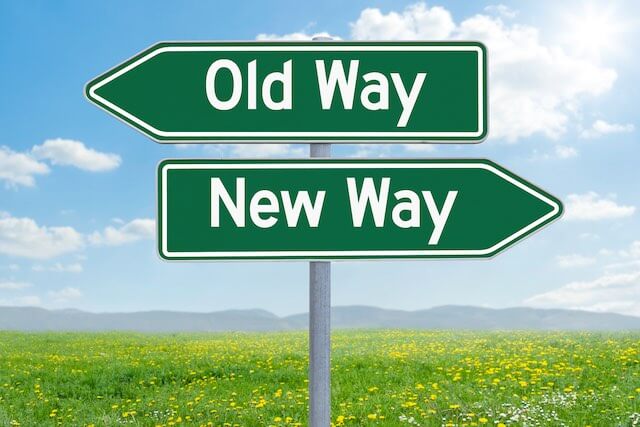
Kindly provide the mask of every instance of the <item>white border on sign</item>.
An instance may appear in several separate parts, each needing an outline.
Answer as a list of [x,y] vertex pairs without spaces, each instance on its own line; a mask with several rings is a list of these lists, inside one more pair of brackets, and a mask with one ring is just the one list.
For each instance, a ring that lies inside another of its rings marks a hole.
[[[162,255],[168,259],[175,258],[215,258],[270,257],[383,257],[406,256],[410,257],[429,256],[485,256],[507,245],[519,237],[555,216],[560,210],[560,206],[556,202],[530,187],[491,165],[483,163],[359,163],[285,163],[245,164],[240,163],[224,164],[187,164],[183,163],[163,165],[161,170],[162,188],[162,236],[161,247]],[[484,169],[496,175],[515,186],[553,207],[552,211],[489,248],[477,250],[370,250],[344,251],[241,251],[197,252],[173,252],[168,250],[167,233],[168,212],[167,207],[167,171],[173,169],[203,170],[218,169],[238,169],[242,170],[271,169],[364,169],[367,168],[386,169]]]
[[[186,138],[227,137],[236,138],[249,137],[253,138],[262,137],[266,138],[277,137],[295,138],[316,137],[336,138],[345,137],[414,137],[435,138],[439,137],[456,138],[476,138],[482,135],[484,131],[484,87],[483,50],[478,46],[356,46],[350,45],[344,46],[337,45],[302,46],[168,46],[157,49],[149,53],[89,88],[89,95],[94,99],[155,135],[165,138]],[[373,51],[475,51],[478,55],[478,131],[471,132],[319,132],[211,132],[163,131],[158,129],[96,94],[96,90],[122,75],[154,57],[164,52],[202,52],[205,51]]]

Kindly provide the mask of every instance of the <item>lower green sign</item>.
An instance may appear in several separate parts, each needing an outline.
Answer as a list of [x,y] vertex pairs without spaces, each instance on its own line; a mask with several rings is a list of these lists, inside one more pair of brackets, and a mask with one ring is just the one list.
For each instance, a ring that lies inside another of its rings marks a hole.
[[470,159],[388,160],[311,159],[307,160],[164,160],[158,167],[158,240],[160,257],[168,260],[303,259],[448,258],[476,258],[490,257],[558,218],[562,212],[562,203],[546,192],[490,161]]

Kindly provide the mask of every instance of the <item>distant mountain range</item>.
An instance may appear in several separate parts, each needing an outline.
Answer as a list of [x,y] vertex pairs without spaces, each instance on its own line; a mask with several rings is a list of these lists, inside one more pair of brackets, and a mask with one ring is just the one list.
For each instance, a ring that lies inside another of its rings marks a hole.
[[[334,329],[389,328],[492,330],[599,330],[604,331],[640,329],[640,318],[616,314],[569,310],[521,308],[493,309],[468,306],[444,306],[418,311],[391,310],[365,306],[342,306],[332,308],[332,325]],[[234,310],[206,313],[197,313],[170,311],[155,311],[124,313],[93,313],[70,309],[64,310],[49,310],[32,307],[0,307],[0,330],[37,331],[117,331],[165,332],[275,331],[307,329],[309,315],[303,314],[279,317],[265,310]]]

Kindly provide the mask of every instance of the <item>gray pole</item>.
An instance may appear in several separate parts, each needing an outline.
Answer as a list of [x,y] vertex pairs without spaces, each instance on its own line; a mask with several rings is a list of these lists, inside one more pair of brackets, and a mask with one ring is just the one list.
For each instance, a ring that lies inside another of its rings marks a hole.
[[[330,332],[331,288],[331,262],[309,262],[309,268],[309,363],[309,427],[329,427],[331,418],[330,395]],[[331,144],[310,144],[310,157],[331,157]]]
[[[330,377],[330,355],[331,347],[330,343],[331,285],[331,262],[309,262],[309,427],[329,427],[331,422]],[[327,158],[331,157],[331,144],[311,144],[310,145],[310,158],[322,157]],[[314,37],[313,40],[331,40],[331,37]]]

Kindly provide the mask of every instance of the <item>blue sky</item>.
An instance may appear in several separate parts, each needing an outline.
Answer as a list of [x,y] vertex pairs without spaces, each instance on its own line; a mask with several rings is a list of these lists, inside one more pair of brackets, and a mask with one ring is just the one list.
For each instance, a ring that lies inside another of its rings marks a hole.
[[153,229],[155,210],[155,169],[159,160],[170,157],[307,156],[306,146],[162,146],[152,141],[85,101],[82,88],[87,81],[160,40],[251,40],[257,38],[306,38],[322,32],[344,39],[478,39],[488,46],[490,66],[490,139],[473,146],[334,145],[334,156],[409,157],[488,157],[561,198],[566,205],[566,217],[490,261],[338,262],[333,269],[333,305],[365,304],[391,308],[418,309],[445,304],[468,304],[494,307],[521,306],[578,308],[640,315],[640,197],[637,161],[639,156],[637,98],[639,6],[631,2],[531,2],[527,3],[336,1],[302,3],[297,1],[239,2],[188,1],[182,2],[10,2],[0,3],[0,94],[0,272],[0,304],[110,311],[161,309],[211,311],[235,308],[263,308],[281,315],[306,311],[308,267],[304,262],[164,263],[156,256]]

